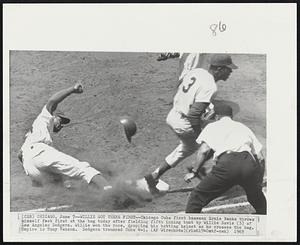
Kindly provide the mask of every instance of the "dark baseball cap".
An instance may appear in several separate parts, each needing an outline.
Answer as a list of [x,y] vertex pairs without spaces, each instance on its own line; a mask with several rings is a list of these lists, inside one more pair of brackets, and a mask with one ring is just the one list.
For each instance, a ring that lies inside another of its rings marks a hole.
[[228,67],[232,69],[237,69],[238,67],[232,61],[232,59],[230,55],[226,54],[216,54],[211,57],[211,59],[210,64],[214,66],[224,66]]
[[214,108],[215,114],[223,116],[228,116],[232,117],[233,115],[233,111],[231,107],[231,106],[224,104],[217,104],[219,105],[215,105]]

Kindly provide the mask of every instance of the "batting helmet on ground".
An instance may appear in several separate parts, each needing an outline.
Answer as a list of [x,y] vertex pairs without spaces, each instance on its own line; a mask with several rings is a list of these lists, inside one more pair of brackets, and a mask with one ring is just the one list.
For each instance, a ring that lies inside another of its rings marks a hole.
[[126,137],[129,142],[131,142],[131,137],[136,134],[137,128],[136,123],[130,118],[122,118],[120,121],[121,124],[123,125]]

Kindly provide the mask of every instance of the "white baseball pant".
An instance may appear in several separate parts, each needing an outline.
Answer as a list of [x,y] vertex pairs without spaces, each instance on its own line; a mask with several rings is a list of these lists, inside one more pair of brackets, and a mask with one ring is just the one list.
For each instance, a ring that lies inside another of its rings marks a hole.
[[183,160],[187,157],[191,155],[197,150],[199,146],[196,142],[197,134],[196,136],[193,129],[191,126],[190,122],[185,118],[178,112],[173,109],[169,112],[166,122],[170,126],[177,136],[179,138],[180,142],[178,146],[165,158],[166,163],[172,167],[174,167]]
[[[46,144],[42,143],[36,143],[23,150],[23,166],[26,173],[32,179],[41,183],[43,183],[44,179],[48,173],[57,174],[74,178],[78,179],[82,179],[89,183],[94,176],[101,173],[97,170],[90,166],[89,162],[82,162],[73,157],[61,152],[50,146]],[[35,155],[38,151],[39,155]]]

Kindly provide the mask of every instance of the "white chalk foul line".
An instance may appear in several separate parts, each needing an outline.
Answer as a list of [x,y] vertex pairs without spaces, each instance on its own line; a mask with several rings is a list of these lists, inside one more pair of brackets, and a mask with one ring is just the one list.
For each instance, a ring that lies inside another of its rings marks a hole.
[[[202,212],[207,212],[213,210],[217,210],[230,208],[239,207],[247,206],[251,206],[249,202],[239,202],[241,203],[227,204],[221,205],[205,208],[202,209]],[[265,189],[264,187],[263,192],[267,199],[266,187]],[[178,212],[180,213],[184,213],[184,211],[180,211],[182,212]]]
[[225,209],[230,208],[245,206],[249,206],[251,205],[247,202],[242,202],[240,203],[231,204],[227,204],[211,207],[201,209],[203,210],[201,211],[205,212],[213,210]]
[[[239,203],[231,204],[227,204],[221,205],[205,208],[202,209],[203,214],[204,213],[212,210],[217,210],[231,208],[237,207],[250,206],[250,203],[246,202],[241,202]],[[185,213],[185,211],[181,211],[178,213]]]
[[63,206],[52,207],[46,208],[42,208],[29,210],[23,211],[26,212],[44,212],[51,211],[55,211],[63,209],[73,207],[70,205],[61,205]]
[[[205,208],[202,209],[203,212],[205,212],[213,210],[217,210],[230,208],[239,207],[247,206],[251,206],[252,205],[248,202],[239,202],[241,203],[227,204],[221,205]],[[267,199],[267,197],[266,188],[263,188],[263,192]]]

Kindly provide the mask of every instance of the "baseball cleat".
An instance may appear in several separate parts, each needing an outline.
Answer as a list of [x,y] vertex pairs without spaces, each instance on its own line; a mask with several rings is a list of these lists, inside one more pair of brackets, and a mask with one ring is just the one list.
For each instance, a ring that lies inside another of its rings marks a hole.
[[157,183],[158,185],[158,180],[155,180],[151,174],[147,175],[144,178],[146,182],[148,191],[152,194],[154,195],[159,193],[159,191],[156,187]]
[[[129,180],[125,181],[125,183],[131,186],[134,186],[137,190],[146,192],[154,196],[160,196],[166,194],[167,194],[168,191],[170,187],[169,186],[167,183],[159,179],[160,180],[155,180],[148,176],[145,176],[144,178],[136,180]],[[149,186],[149,180],[151,184]]]
[[138,185],[141,188],[143,188],[150,193],[155,196],[158,196],[166,194],[169,189],[169,185],[165,182],[159,179],[157,180],[155,180],[151,174],[150,175],[146,175],[143,179],[139,180]]

